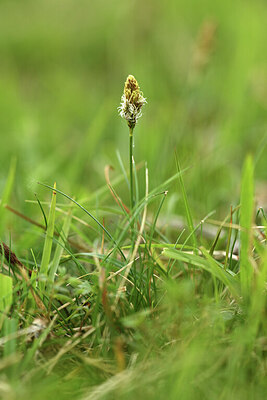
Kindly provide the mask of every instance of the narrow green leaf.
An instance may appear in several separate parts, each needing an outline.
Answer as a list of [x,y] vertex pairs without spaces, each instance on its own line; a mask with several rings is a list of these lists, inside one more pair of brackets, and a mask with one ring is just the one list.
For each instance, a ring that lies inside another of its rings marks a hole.
[[[40,274],[47,276],[48,276],[48,268],[50,260],[53,240],[54,232],[55,217],[56,199],[56,182],[54,185],[54,189],[52,193],[52,197],[50,209],[48,218],[48,222],[45,240],[43,251],[41,264],[40,269]],[[45,288],[45,284],[42,282],[40,282],[40,288],[41,290]]]
[[4,227],[4,220],[5,206],[9,201],[10,197],[13,187],[15,177],[16,165],[16,160],[17,159],[13,158],[10,165],[8,176],[4,190],[0,202],[0,235],[3,231]]
[[217,278],[221,280],[230,290],[235,297],[239,297],[240,295],[240,287],[239,282],[236,275],[230,270],[225,268],[225,266],[224,266],[218,262],[211,256],[207,250],[202,247],[201,246],[201,250],[203,254],[206,258],[211,267],[214,272],[214,276],[216,276],[215,271],[217,271]]
[[72,219],[72,207],[71,207],[65,219],[60,235],[59,239],[57,243],[55,252],[51,267],[49,273],[50,278],[53,282],[54,281],[56,272],[59,265],[60,261],[64,248],[66,239],[67,239],[69,233],[71,221]]
[[127,173],[122,160],[121,157],[119,150],[116,151],[117,158],[119,162],[124,178],[127,184],[128,188],[131,186],[129,186],[129,182],[128,178]]
[[[16,319],[12,318],[10,319],[5,319],[3,328],[4,332],[4,336],[9,337],[7,336],[12,336],[17,332],[18,326],[18,322]],[[9,356],[15,353],[16,351],[17,340],[14,336],[13,338],[7,341],[4,346],[4,356]]]
[[47,229],[47,220],[46,215],[45,213],[42,205],[36,194],[35,195],[36,199],[39,206],[41,210],[44,220],[45,226],[46,231]]
[[11,277],[6,275],[0,274],[0,314],[1,312],[0,319],[1,322],[4,311],[6,314],[10,308],[12,304],[13,298],[12,279]]
[[[97,223],[103,230],[107,235],[113,242],[120,253],[124,259],[125,260],[127,259],[121,250],[121,249],[117,244],[116,240],[113,237],[105,227],[86,209],[74,199],[69,196],[63,192],[55,188],[54,188],[54,192],[57,192],[67,198],[75,204],[80,208]],[[53,190],[53,188],[50,186],[45,184],[39,183],[40,184],[43,186]]]
[[252,281],[253,277],[253,269],[251,261],[252,253],[253,235],[252,228],[254,205],[254,181],[253,177],[254,173],[253,161],[251,156],[248,156],[243,167],[243,171],[241,187],[240,210],[240,224],[241,228],[240,239],[240,275],[242,294],[245,299],[249,299],[248,298],[251,292]]
[[184,203],[186,216],[187,222],[194,247],[197,248],[197,241],[194,227],[193,220],[186,192],[182,174],[177,154],[175,152],[175,157],[177,169],[179,174],[178,176],[182,193],[183,201]]
[[238,282],[235,276],[231,271],[227,270],[225,271],[223,267],[217,261],[213,259],[205,249],[201,248],[201,252],[202,251],[206,258],[205,259],[199,255],[193,254],[189,254],[178,250],[168,249],[167,248],[163,250],[162,255],[166,256],[166,257],[178,260],[186,263],[193,266],[207,271],[222,282],[225,286],[229,287],[230,290],[234,296],[238,296]]
[[257,336],[261,321],[264,317],[264,313],[266,308],[266,292],[267,270],[267,248],[265,248],[256,278],[253,286],[253,290],[251,294],[251,301],[248,316],[248,331],[252,346]]
[[154,218],[151,228],[149,242],[148,248],[151,249],[152,241],[154,234],[156,226],[157,221],[162,207],[165,200],[168,192],[166,191],[163,196],[161,200],[157,211]]

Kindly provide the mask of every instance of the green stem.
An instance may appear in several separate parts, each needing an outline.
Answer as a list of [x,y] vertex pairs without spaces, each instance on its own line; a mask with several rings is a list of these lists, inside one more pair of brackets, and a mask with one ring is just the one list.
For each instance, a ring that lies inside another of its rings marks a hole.
[[129,127],[129,159],[130,177],[130,208],[132,212],[134,204],[133,193],[133,128],[131,127]]

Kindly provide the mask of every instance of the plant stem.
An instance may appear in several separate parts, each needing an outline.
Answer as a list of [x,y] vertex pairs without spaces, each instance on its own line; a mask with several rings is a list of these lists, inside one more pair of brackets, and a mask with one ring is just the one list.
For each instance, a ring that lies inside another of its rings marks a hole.
[[130,177],[130,208],[132,212],[134,204],[133,193],[133,127],[129,127],[129,159]]

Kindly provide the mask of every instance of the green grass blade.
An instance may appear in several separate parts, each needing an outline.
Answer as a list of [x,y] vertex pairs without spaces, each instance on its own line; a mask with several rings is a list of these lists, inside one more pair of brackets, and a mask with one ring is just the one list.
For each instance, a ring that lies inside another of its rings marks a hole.
[[[55,217],[56,199],[56,182],[54,185],[54,191],[53,189],[51,204],[48,218],[48,222],[45,240],[43,251],[42,259],[40,269],[40,274],[47,276],[48,276],[48,268],[50,260],[53,240],[54,232]],[[42,291],[45,287],[45,283],[41,282],[40,283],[40,288]]]
[[166,193],[165,191],[161,200],[157,211],[152,224],[150,234],[149,243],[148,248],[151,249],[152,240],[154,235],[155,230],[157,221],[161,210],[164,202],[166,198],[168,192],[166,190]]
[[4,229],[4,220],[5,206],[9,201],[10,197],[13,187],[15,177],[16,165],[16,160],[17,159],[13,158],[10,165],[8,176],[4,190],[0,202],[0,235],[1,235]]
[[162,255],[169,258],[178,260],[193,266],[204,270],[210,273],[215,277],[220,280],[223,284],[229,288],[232,294],[236,297],[238,294],[238,282],[234,275],[229,272],[231,271],[225,271],[222,266],[213,259],[205,249],[201,248],[201,252],[202,251],[206,258],[205,259],[199,255],[194,254],[190,254],[177,250],[169,249],[167,248],[163,250]]
[[259,267],[259,269],[251,295],[251,302],[248,314],[248,330],[251,343],[253,345],[256,338],[261,323],[261,319],[263,318],[266,307],[266,292],[267,270],[267,250],[266,247],[262,257],[262,261]]
[[137,170],[134,158],[133,159],[133,172],[135,184],[135,203],[137,204],[139,201],[139,188],[138,177]]
[[2,312],[6,311],[11,307],[13,299],[12,282],[13,282],[11,277],[6,275],[0,274],[0,312]]
[[213,272],[214,271],[213,275],[217,277],[224,285],[228,287],[233,295],[237,298],[240,296],[240,286],[238,281],[236,277],[233,272],[226,268],[215,260],[209,253],[207,250],[201,247],[201,250],[206,259],[210,265],[210,266]]
[[116,153],[118,161],[124,177],[125,181],[127,184],[128,188],[130,188],[129,184],[129,180],[127,174],[127,173],[122,160],[121,157],[119,150],[117,150]]
[[56,272],[59,265],[60,261],[64,248],[66,239],[67,239],[69,233],[72,217],[72,209],[71,207],[65,219],[56,248],[54,256],[51,267],[49,273],[49,274],[51,281],[54,281]]
[[[14,335],[17,331],[18,327],[18,322],[16,319],[12,318],[8,319],[7,318],[4,322],[3,330],[4,332],[4,336],[6,336],[6,337]],[[7,357],[15,353],[16,352],[17,342],[16,338],[14,338],[7,341],[4,346],[4,357]]]
[[186,216],[187,222],[194,247],[197,248],[197,240],[194,227],[193,220],[186,192],[182,174],[182,173],[177,155],[175,151],[175,157],[177,169],[179,174],[178,176],[182,193],[183,201],[184,203]]
[[252,227],[254,207],[254,181],[253,177],[254,173],[253,161],[251,156],[248,156],[243,167],[243,171],[241,187],[240,210],[240,224],[241,228],[240,239],[240,275],[242,294],[244,299],[248,299],[251,292],[252,283],[253,275],[253,268],[251,262],[252,252],[253,236]]
[[[113,242],[120,253],[125,260],[126,260],[126,258],[121,249],[117,244],[116,240],[115,240],[109,232],[91,213],[75,200],[63,192],[59,190],[54,188],[54,190],[54,191],[59,193],[70,200],[80,208],[97,223],[107,235]],[[53,189],[51,186],[42,183],[38,183],[50,189]]]
[[44,220],[45,226],[45,230],[47,230],[47,220],[46,215],[45,213],[42,205],[36,194],[35,195],[36,199],[39,206],[41,210]]
[[12,305],[13,299],[13,292],[12,285],[13,287],[13,282],[11,277],[6,275],[0,274],[0,330],[6,314],[7,313]]

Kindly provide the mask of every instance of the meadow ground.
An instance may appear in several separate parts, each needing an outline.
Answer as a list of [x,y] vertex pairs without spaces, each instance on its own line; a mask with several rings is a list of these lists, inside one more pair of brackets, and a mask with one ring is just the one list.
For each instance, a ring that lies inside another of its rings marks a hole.
[[[267,394],[267,362],[266,283],[267,267],[266,234],[267,185],[266,151],[267,73],[266,33],[267,6],[264,0],[211,1],[175,0],[87,1],[1,0],[0,5],[0,231],[1,246],[0,303],[0,399],[46,399],[133,399],[265,399]],[[133,202],[130,195],[129,134],[127,123],[117,114],[127,74],[136,76],[147,101],[142,117],[134,129]]]

